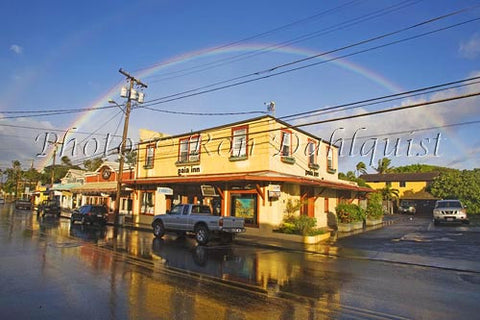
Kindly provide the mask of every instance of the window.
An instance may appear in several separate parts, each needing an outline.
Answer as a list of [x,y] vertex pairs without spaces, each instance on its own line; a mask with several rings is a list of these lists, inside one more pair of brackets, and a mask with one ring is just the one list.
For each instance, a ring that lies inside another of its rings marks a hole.
[[281,134],[282,135],[280,152],[282,157],[290,157],[291,155],[292,150],[291,143],[292,139],[291,138],[292,133],[289,131],[282,131]]
[[144,168],[149,168],[147,169],[153,168],[154,164],[155,145],[148,145],[146,148],[146,152],[145,163]]
[[141,197],[141,213],[144,214],[153,215],[154,213],[154,203],[153,192],[142,192]]
[[179,156],[178,160],[180,163],[191,162],[196,162],[200,160],[200,135],[196,135],[186,138],[180,139],[179,144]]
[[231,216],[239,217],[243,217],[246,225],[257,226],[257,195],[252,193],[235,193],[231,195]]
[[406,187],[406,181],[400,181],[399,184],[400,187]]
[[314,169],[318,169],[319,167],[317,163],[317,145],[316,141],[309,139],[308,142],[307,146],[307,150],[308,164],[310,168]]
[[248,149],[247,140],[248,142],[248,127],[245,126],[243,127],[232,128],[232,144],[231,157],[234,158],[242,158],[247,157]]
[[336,171],[335,167],[334,166],[334,157],[333,153],[334,149],[330,146],[327,146],[326,160],[327,162],[327,172],[331,173],[335,173]]

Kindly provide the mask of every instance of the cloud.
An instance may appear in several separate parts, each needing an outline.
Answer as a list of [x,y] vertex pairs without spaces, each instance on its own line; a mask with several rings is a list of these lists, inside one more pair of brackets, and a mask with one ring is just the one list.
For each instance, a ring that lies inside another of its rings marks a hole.
[[474,59],[480,56],[480,34],[476,33],[466,42],[461,43],[459,48],[459,52],[461,56],[469,59]]
[[23,53],[23,48],[20,46],[16,44],[12,44],[10,47],[10,50],[14,52],[14,53],[19,55]]
[[[480,120],[480,113],[478,109],[480,97],[472,97],[400,111],[333,122],[329,122],[314,126],[306,126],[307,131],[311,132],[327,141],[331,141],[339,146],[343,142],[343,148],[340,149],[339,160],[344,168],[353,169],[355,162],[362,161],[369,165],[376,165],[378,160],[386,155],[395,159],[395,166],[416,163],[435,163],[439,165],[445,165],[455,159],[459,155],[465,157],[467,152],[475,152],[475,144],[480,144],[480,139],[468,132],[468,122]],[[377,106],[365,106],[361,108],[341,111],[331,114],[323,114],[296,121],[296,125],[335,118],[347,117],[356,114],[363,114],[380,109],[411,105],[479,92],[480,84],[473,85],[406,99],[398,104],[390,103]],[[471,76],[479,76],[480,72],[473,72]],[[460,140],[463,145],[451,145]],[[465,125],[450,126],[464,123]]]

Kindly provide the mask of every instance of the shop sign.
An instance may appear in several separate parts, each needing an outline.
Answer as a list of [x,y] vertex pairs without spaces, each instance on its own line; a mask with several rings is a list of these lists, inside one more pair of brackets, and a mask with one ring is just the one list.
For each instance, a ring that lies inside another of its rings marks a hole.
[[305,170],[305,176],[308,176],[319,177],[319,173],[318,171],[310,170]]
[[210,185],[201,185],[202,196],[206,196],[211,197],[218,196],[215,190],[214,186]]
[[166,187],[157,187],[157,193],[167,195],[173,195],[173,189]]
[[200,174],[201,172],[201,166],[184,166],[178,168],[178,174],[179,176],[183,175],[194,174]]

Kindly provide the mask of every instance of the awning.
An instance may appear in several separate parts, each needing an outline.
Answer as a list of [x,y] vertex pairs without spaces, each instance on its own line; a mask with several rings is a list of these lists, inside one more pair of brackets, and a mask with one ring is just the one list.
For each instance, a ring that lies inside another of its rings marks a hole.
[[109,181],[107,182],[98,182],[86,183],[82,185],[73,188],[70,190],[74,193],[90,194],[105,193],[114,193],[116,192],[117,184],[115,181]]
[[354,183],[339,181],[335,181],[307,178],[309,177],[302,177],[271,171],[260,171],[260,172],[229,174],[195,175],[169,177],[136,179],[124,181],[125,185],[132,186],[160,185],[162,186],[174,184],[182,184],[215,183],[240,181],[276,183],[281,182],[300,184],[300,185],[318,187],[324,187],[336,190],[346,190],[362,192],[373,192],[373,189],[359,186]]
[[54,187],[49,190],[60,191],[71,191],[73,188],[81,186],[83,184],[76,183],[72,183],[70,184],[57,184],[53,186]]

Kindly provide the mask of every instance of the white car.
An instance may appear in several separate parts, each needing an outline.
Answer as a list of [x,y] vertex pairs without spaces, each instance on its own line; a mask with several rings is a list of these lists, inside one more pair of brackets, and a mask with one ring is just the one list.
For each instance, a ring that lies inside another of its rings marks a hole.
[[466,209],[459,200],[437,200],[433,212],[434,225],[437,225],[442,222],[462,222],[468,224],[469,222],[467,214]]

